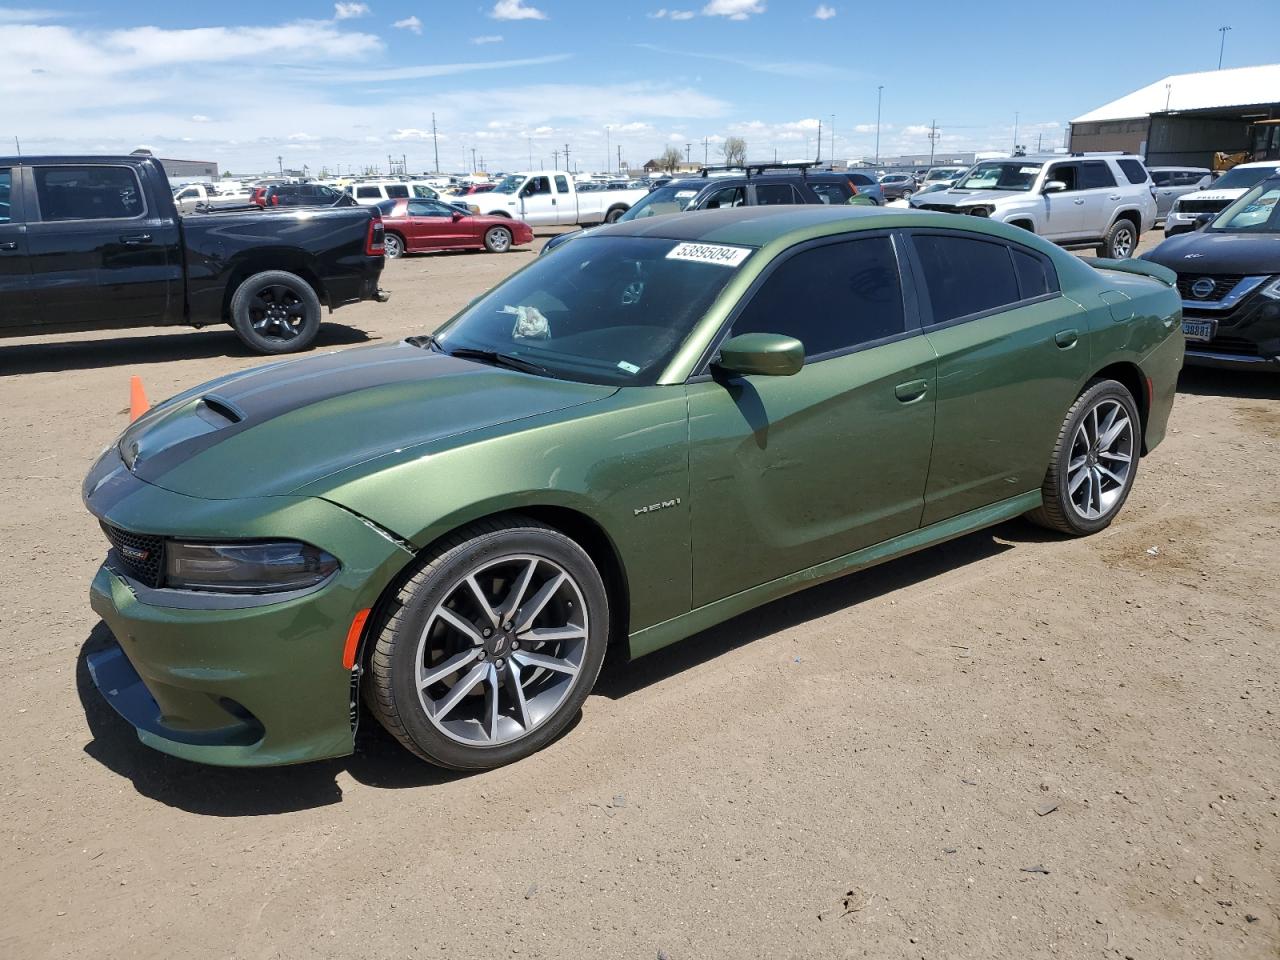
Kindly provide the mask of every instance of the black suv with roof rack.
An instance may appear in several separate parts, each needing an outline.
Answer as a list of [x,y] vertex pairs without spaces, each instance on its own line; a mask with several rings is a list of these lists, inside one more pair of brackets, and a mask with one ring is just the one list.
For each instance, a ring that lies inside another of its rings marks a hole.
[[[742,165],[716,165],[705,167],[700,175],[677,178],[653,189],[619,218],[619,222],[679,212],[753,206],[811,204],[847,204],[854,198],[858,191],[845,174],[813,169],[818,164],[807,162],[794,163],[757,163]],[[543,254],[590,230],[579,230],[550,237],[542,249]]]

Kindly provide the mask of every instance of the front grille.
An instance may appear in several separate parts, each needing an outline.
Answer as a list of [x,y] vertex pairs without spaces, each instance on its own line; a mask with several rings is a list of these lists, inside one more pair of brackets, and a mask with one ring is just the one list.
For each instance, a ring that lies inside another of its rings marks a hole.
[[116,558],[127,574],[145,585],[153,588],[160,586],[163,573],[163,541],[162,537],[137,534],[124,530],[102,521],[101,526],[114,550]]
[[[1182,299],[1187,300],[1220,301],[1241,281],[1242,275],[1222,275],[1178,274],[1177,287]],[[1196,282],[1202,280],[1209,280],[1213,282],[1214,286],[1212,291],[1203,296],[1196,295],[1192,289]]]
[[1232,201],[1223,200],[1186,199],[1179,200],[1177,208],[1180,213],[1197,215],[1205,213],[1217,213],[1223,210]]
[[961,211],[955,206],[951,205],[939,204],[919,203],[915,205],[917,209],[937,212],[950,213],[957,213]]
[[1188,344],[1187,349],[1190,353],[1200,350],[1211,352],[1242,356],[1259,356],[1259,349],[1256,343],[1243,338],[1224,336],[1218,336],[1210,341],[1206,342]]

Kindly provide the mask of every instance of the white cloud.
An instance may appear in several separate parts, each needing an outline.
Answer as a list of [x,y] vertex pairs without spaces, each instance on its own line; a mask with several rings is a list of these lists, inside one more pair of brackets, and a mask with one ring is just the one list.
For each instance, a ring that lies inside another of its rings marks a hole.
[[19,23],[33,23],[62,18],[67,15],[59,11],[34,8],[18,8],[0,7],[0,23],[4,24]]
[[903,127],[901,132],[904,137],[913,137],[924,136],[931,132],[931,126],[922,124],[914,124]]
[[190,117],[190,120],[195,123],[209,123],[211,118],[202,114],[195,114]]
[[825,21],[833,18],[838,14],[834,7],[824,4],[820,4],[816,9],[813,16],[816,19]]
[[334,20],[341,20],[354,19],[369,15],[371,12],[369,5],[362,2],[338,2],[334,4]]
[[477,45],[484,45],[488,44],[501,43],[504,39],[502,35],[482,35],[471,38],[470,43]]
[[765,12],[765,3],[760,0],[711,0],[703,8],[702,13],[707,16],[723,16],[733,20],[747,20],[751,15]]
[[650,19],[669,19],[675,21],[686,21],[694,18],[696,14],[690,10],[669,10],[665,7],[647,15]]
[[417,16],[410,16],[394,22],[393,27],[410,31],[415,34],[422,34],[423,23]]
[[544,20],[548,19],[547,15],[539,9],[525,5],[525,0],[497,0],[489,16],[494,19],[501,20]]

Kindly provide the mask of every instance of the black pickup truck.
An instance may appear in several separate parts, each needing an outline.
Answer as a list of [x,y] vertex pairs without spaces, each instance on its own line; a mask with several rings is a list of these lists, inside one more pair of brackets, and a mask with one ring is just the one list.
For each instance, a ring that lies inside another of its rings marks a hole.
[[164,325],[204,326],[229,322],[249,348],[264,354],[305,350],[317,336],[323,311],[367,299],[386,300],[377,283],[384,264],[382,216],[372,207],[294,208],[204,213],[185,218],[177,212],[165,172],[155,158],[136,156],[0,157],[0,337],[54,332]]

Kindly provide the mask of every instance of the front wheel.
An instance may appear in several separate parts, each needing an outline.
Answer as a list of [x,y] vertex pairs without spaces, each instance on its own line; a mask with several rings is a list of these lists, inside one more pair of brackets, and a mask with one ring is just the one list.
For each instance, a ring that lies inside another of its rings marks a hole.
[[466,527],[435,548],[399,592],[376,636],[366,688],[366,700],[381,723],[412,752],[434,764],[460,770],[490,769],[521,759],[549,744],[570,723],[595,683],[606,650],[610,613],[604,583],[589,556],[578,544],[555,529],[526,518],[512,517]]
[[502,253],[510,249],[512,242],[512,234],[507,228],[495,226],[488,229],[484,235],[484,246],[487,251],[495,253]]
[[1119,219],[1110,229],[1104,242],[1100,247],[1098,252],[1101,256],[1112,259],[1126,259],[1131,256],[1136,248],[1138,241],[1137,231],[1132,222],[1126,219]]
[[1135,479],[1141,448],[1141,422],[1135,399],[1123,384],[1110,379],[1095,381],[1088,385],[1069,410],[1061,428],[1042,487],[1043,505],[1027,515],[1030,519],[1045,527],[1076,536],[1099,532],[1110,524],[1125,502]]
[[297,275],[283,271],[266,271],[247,277],[233,294],[230,307],[232,325],[242,341],[254,351],[267,354],[277,354],[300,351],[309,347],[318,335],[321,322],[321,305],[317,294],[307,282]]

